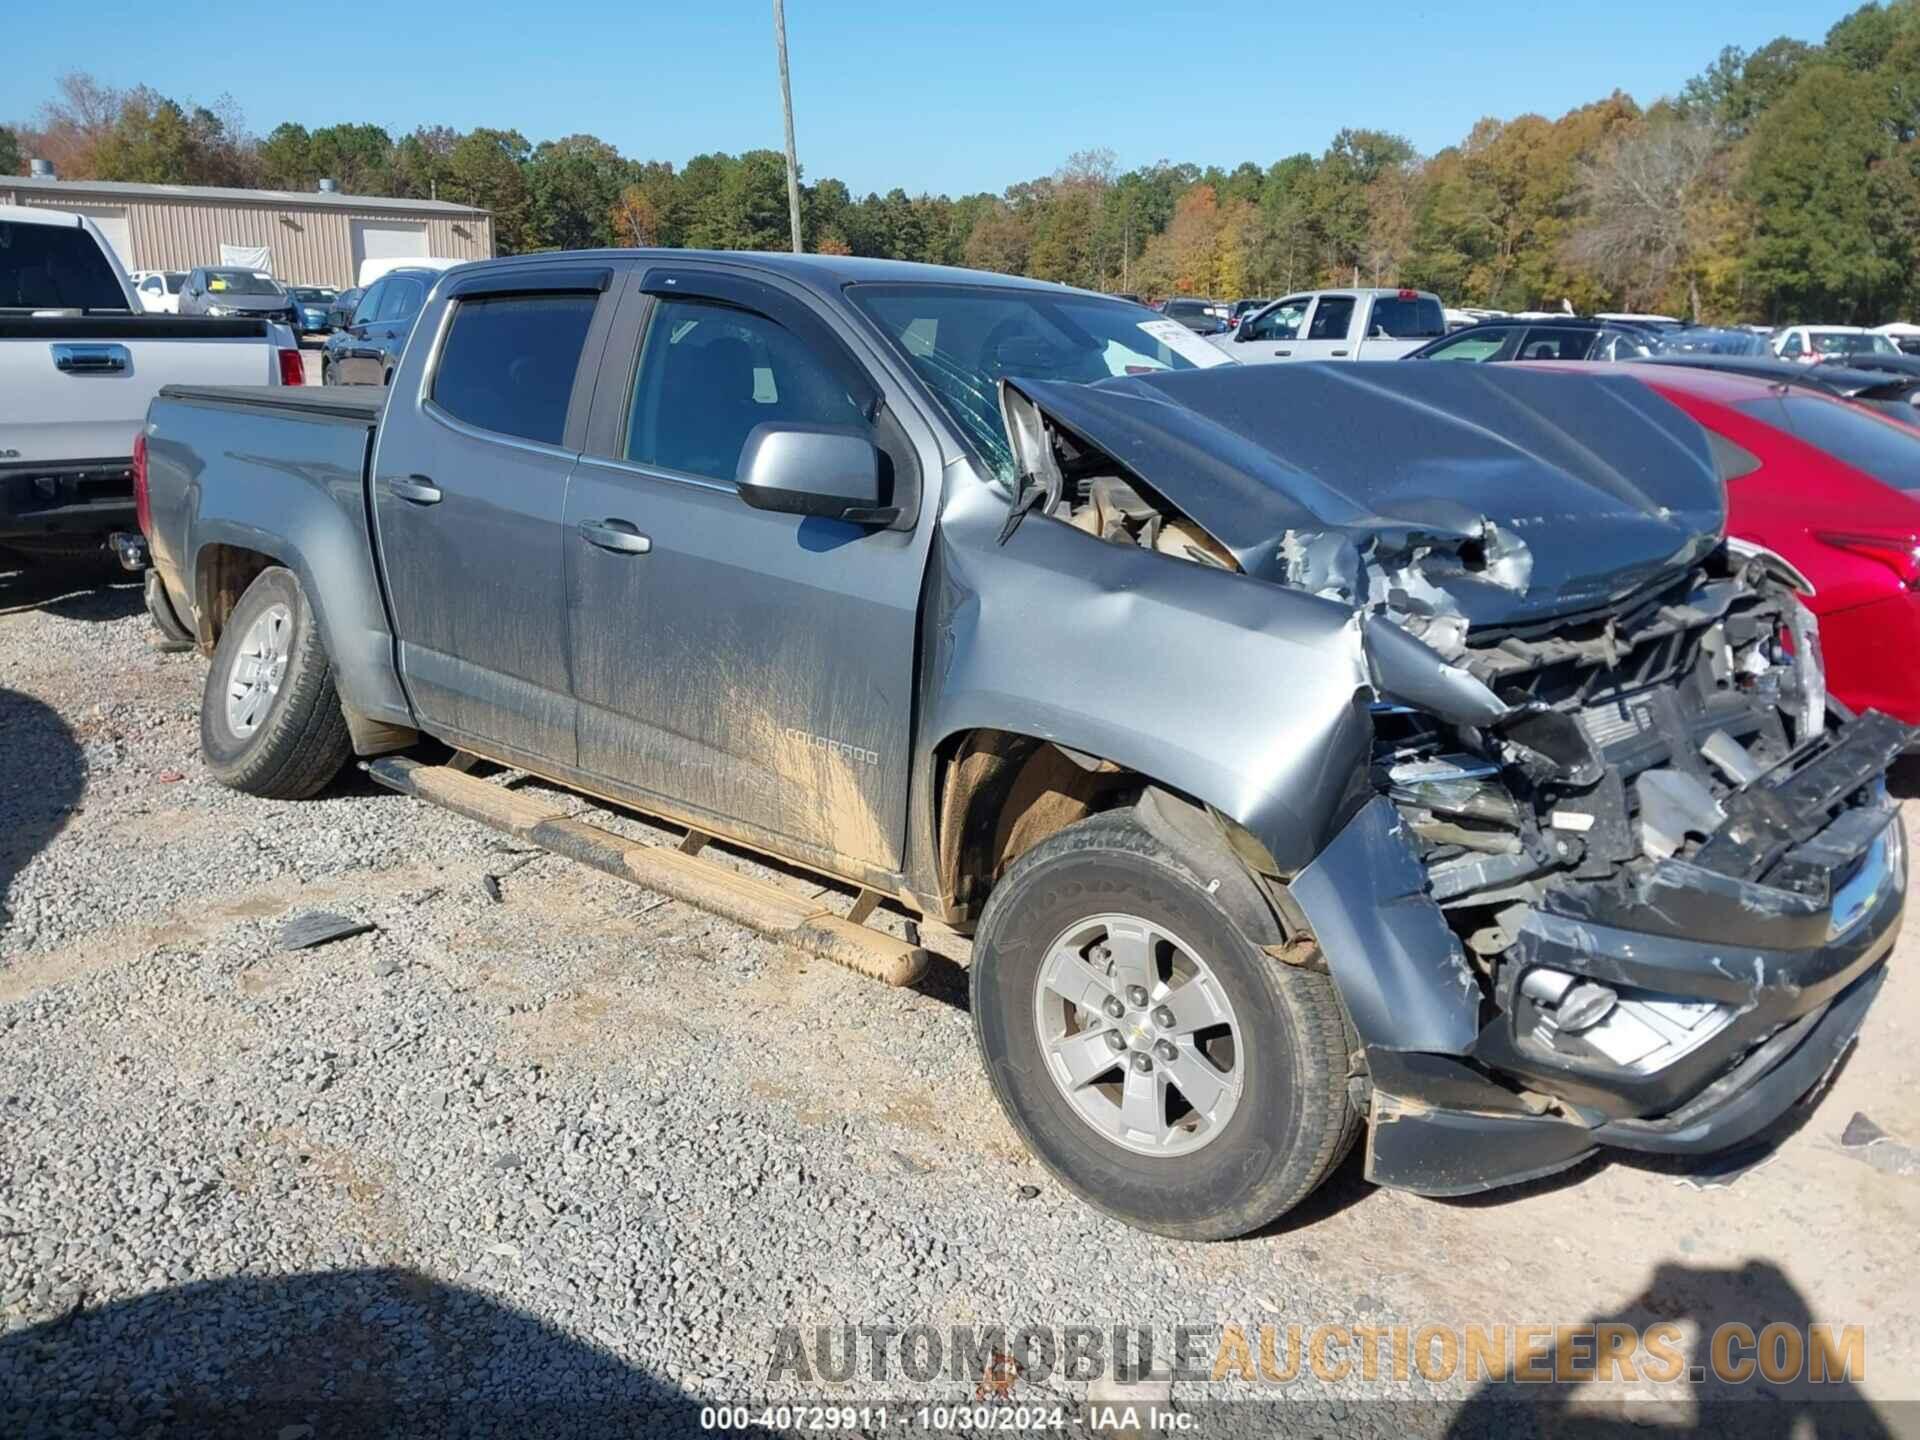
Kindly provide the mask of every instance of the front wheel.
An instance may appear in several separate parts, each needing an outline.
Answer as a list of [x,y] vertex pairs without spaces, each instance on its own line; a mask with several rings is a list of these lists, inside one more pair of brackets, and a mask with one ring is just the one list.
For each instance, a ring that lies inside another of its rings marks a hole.
[[274,566],[258,575],[239,600],[215,649],[201,704],[202,755],[216,779],[232,788],[265,798],[302,799],[317,793],[333,779],[352,755],[350,736],[335,688],[329,658],[308,601],[293,572]]
[[1219,904],[1193,866],[1122,810],[1069,826],[1020,857],[993,892],[976,936],[971,977],[976,1034],[992,1084],[1009,1118],[1046,1168],[1087,1202],[1141,1228],[1185,1239],[1224,1239],[1258,1228],[1303,1200],[1346,1155],[1360,1123],[1348,1097],[1348,1047],[1345,1017],[1327,976],[1286,966],[1262,951]]

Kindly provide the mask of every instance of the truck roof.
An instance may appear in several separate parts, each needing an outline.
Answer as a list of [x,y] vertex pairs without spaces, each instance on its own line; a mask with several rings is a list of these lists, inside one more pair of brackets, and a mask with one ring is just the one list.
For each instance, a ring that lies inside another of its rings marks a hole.
[[653,248],[542,252],[470,263],[490,269],[521,265],[550,266],[557,260],[575,260],[614,256],[634,257],[671,263],[722,261],[775,273],[825,292],[850,283],[974,284],[1108,298],[1103,293],[1001,273],[916,262],[850,256],[750,251],[724,251]]

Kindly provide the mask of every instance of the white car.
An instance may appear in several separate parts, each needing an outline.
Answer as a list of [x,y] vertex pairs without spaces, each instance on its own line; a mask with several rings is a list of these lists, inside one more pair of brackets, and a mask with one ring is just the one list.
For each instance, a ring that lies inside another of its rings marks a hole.
[[1856,326],[1803,326],[1785,327],[1774,334],[1772,345],[1776,357],[1790,362],[1811,365],[1827,360],[1862,354],[1897,355],[1901,351],[1887,335]]
[[158,314],[178,314],[179,295],[188,271],[141,270],[132,272],[129,277],[143,312]]
[[302,363],[292,331],[264,320],[210,320],[147,315],[98,226],[85,216],[53,209],[0,206],[0,549],[32,556],[72,553],[112,543],[131,568],[145,550],[136,528],[133,466],[149,403],[163,385],[269,385],[302,383]]
[[1236,360],[1251,364],[1308,360],[1394,360],[1447,333],[1446,315],[1437,295],[1404,288],[1352,288],[1301,293],[1282,298],[1249,315],[1232,332],[1206,338]]

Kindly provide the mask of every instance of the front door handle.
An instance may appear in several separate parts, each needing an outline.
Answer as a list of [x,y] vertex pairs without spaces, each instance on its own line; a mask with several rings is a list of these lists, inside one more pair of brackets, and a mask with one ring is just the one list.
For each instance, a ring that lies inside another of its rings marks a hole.
[[392,478],[387,481],[388,491],[397,497],[422,505],[437,504],[443,497],[443,492],[429,481],[427,477],[415,475],[404,478]]
[[1349,352],[1345,349],[1334,349],[1330,353],[1332,357],[1346,357]]
[[1284,357],[1291,356],[1292,352],[1290,349],[1275,349],[1274,354],[1278,357]]
[[605,550],[629,554],[648,554],[651,549],[651,540],[628,521],[611,518],[603,522],[583,522],[579,527],[583,537],[590,543]]

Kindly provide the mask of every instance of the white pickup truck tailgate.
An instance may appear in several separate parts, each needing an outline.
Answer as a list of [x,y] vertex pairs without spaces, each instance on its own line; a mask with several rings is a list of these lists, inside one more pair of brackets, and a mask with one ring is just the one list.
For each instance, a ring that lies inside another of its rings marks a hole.
[[0,320],[0,464],[126,458],[152,398],[164,384],[270,385],[279,383],[278,350],[296,345],[291,332],[256,321],[200,321],[161,316],[133,317],[108,323],[95,318],[67,320],[52,316]]

